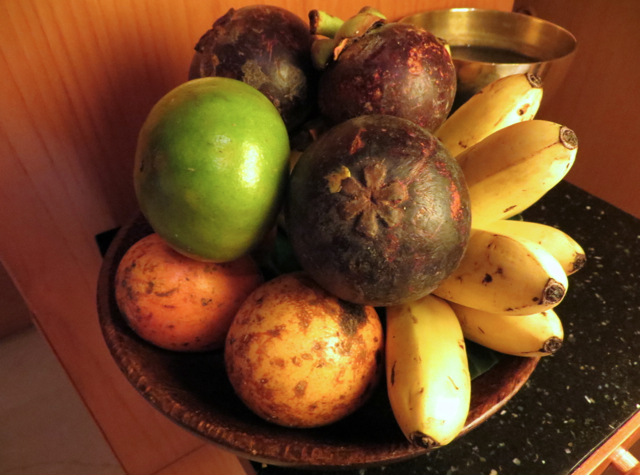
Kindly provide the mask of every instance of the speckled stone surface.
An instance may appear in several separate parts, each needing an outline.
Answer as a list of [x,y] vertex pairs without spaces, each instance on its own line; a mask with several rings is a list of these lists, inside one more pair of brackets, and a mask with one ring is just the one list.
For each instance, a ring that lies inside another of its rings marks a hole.
[[[555,226],[568,233],[584,247],[588,259],[586,267],[569,278],[569,290],[564,300],[556,309],[565,326],[565,344],[554,357],[543,358],[527,383],[502,410],[476,429],[448,446],[408,461],[381,467],[339,472],[348,475],[401,475],[444,474],[459,475],[534,474],[549,475],[569,474],[599,445],[640,408],[640,268],[640,221],[569,183],[561,182],[524,215],[525,219]],[[258,475],[294,475],[301,470],[254,464]],[[302,472],[308,475],[319,475],[333,472],[313,470]]]

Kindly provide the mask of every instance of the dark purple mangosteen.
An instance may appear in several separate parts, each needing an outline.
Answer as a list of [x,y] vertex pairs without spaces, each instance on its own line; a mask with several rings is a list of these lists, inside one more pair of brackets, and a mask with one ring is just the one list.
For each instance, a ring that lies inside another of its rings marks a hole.
[[318,95],[320,111],[335,124],[361,115],[378,114],[391,115],[408,119],[433,133],[444,121],[450,112],[456,92],[456,76],[454,64],[444,42],[426,30],[410,24],[388,23],[371,29],[358,38],[353,38],[339,54],[321,73]]
[[466,248],[470,231],[470,213],[468,189],[459,165],[438,140],[423,128],[406,119],[385,115],[367,115],[345,121],[326,132],[302,154],[292,173],[285,209],[286,228],[296,256],[304,270],[328,291],[342,299],[364,305],[387,306],[415,300],[431,292],[456,269]]
[[313,38],[307,24],[295,14],[281,7],[262,5],[254,5],[236,9],[231,9],[214,23],[212,28],[202,36],[195,47],[195,52],[189,71],[189,80],[202,77],[219,76],[241,80],[264,93],[278,109],[289,131],[301,125],[316,106],[317,73],[312,66],[310,51]]

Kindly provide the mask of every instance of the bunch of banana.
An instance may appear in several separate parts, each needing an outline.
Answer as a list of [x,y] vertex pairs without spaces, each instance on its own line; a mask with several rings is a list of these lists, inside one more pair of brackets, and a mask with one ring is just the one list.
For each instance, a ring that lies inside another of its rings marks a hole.
[[387,339],[386,356],[388,393],[396,420],[408,439],[418,446],[431,448],[443,445],[456,438],[464,426],[469,408],[470,385],[464,338],[503,353],[526,357],[551,355],[561,347],[564,335],[562,323],[555,310],[566,294],[569,276],[585,265],[585,252],[575,240],[557,228],[533,222],[508,220],[533,204],[565,177],[574,162],[577,151],[576,133],[562,125],[534,118],[543,95],[539,79],[530,75],[514,75],[495,81],[473,97],[448,118],[436,134],[460,164],[469,187],[472,219],[472,231],[465,254],[458,268],[430,295],[415,302],[387,309]]

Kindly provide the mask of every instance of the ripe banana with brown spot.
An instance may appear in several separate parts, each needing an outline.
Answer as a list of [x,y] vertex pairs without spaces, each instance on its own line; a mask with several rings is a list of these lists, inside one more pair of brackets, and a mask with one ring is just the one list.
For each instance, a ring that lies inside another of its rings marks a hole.
[[525,357],[546,356],[555,353],[562,345],[564,334],[562,323],[556,312],[552,309],[530,315],[518,316],[494,314],[453,303],[449,303],[459,320],[464,336],[468,339],[493,350],[507,354]]
[[539,108],[543,93],[542,83],[539,77],[533,74],[526,73],[503,77],[494,81],[473,96],[452,114],[441,126],[435,134],[454,157],[498,130],[516,123],[533,119]]
[[568,286],[568,279],[561,265],[552,255],[539,245],[531,241],[519,240],[509,236],[479,229],[473,229],[463,258],[457,269],[439,285],[433,294],[455,303],[493,313],[513,315],[527,315],[548,310],[559,304],[566,293]]
[[469,412],[471,389],[471,383],[464,339],[459,321],[448,303],[431,294],[417,301],[386,308],[386,366],[388,394],[395,418],[407,439],[417,446],[428,448],[443,446],[455,439],[464,427]]
[[586,263],[586,254],[582,247],[569,235],[557,228],[539,223],[525,221],[505,220],[501,220],[489,224],[483,227],[483,229],[493,232],[509,236],[518,239],[524,239],[535,242],[541,246],[557,259],[567,275],[571,275],[581,269]]
[[463,152],[456,157],[462,168],[469,189],[472,217],[472,227],[478,228],[495,221],[516,215],[533,204],[565,177],[574,162],[578,146],[577,137],[572,130],[554,122],[539,120],[531,120],[514,124],[497,131]]

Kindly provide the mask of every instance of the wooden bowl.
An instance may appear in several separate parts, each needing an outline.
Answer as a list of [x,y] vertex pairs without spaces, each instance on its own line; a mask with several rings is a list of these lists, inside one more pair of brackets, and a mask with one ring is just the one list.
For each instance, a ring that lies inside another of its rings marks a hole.
[[[97,298],[100,323],[106,343],[116,363],[135,389],[156,408],[176,423],[211,442],[242,457],[269,464],[305,468],[356,469],[402,461],[426,453],[425,449],[415,447],[408,443],[395,422],[383,383],[365,406],[343,420],[326,427],[310,429],[296,429],[281,427],[265,421],[252,413],[236,396],[225,374],[222,352],[196,353],[178,353],[160,349],[139,338],[127,325],[117,306],[113,284],[119,262],[130,246],[153,231],[140,214],[119,231],[106,254],[99,278]],[[505,356],[493,368],[473,380],[470,413],[463,434],[473,429],[499,410],[521,387],[536,367],[539,359]]]

